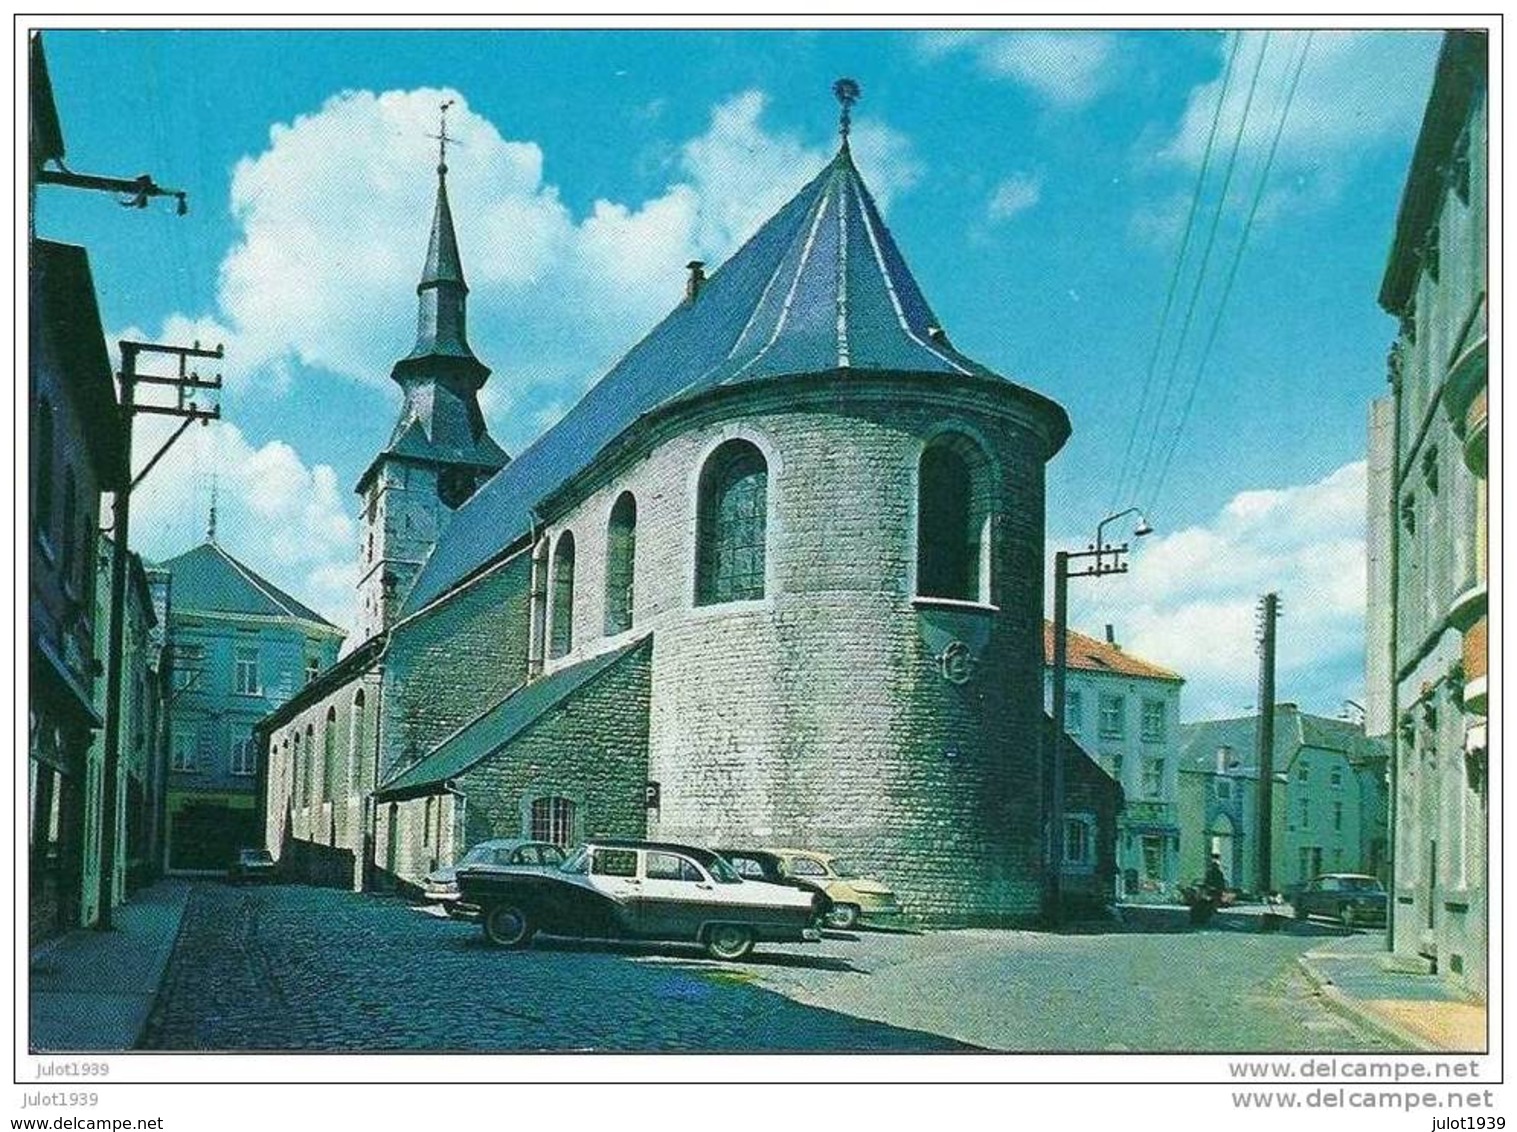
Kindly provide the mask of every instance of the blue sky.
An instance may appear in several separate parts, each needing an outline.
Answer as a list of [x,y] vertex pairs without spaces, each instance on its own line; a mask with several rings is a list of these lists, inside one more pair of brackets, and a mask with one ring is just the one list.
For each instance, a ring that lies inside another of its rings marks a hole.
[[[89,245],[108,334],[227,342],[225,427],[202,431],[152,474],[133,510],[139,550],[166,556],[203,537],[210,467],[219,481],[224,544],[339,621],[350,615],[357,546],[353,483],[392,425],[399,398],[388,368],[412,344],[415,286],[430,220],[437,103],[453,97],[450,188],[470,292],[470,340],[494,374],[483,402],[495,437],[518,452],[677,300],[688,258],[718,263],[831,155],[837,123],[830,82],[846,73],[863,84],[854,137],[860,165],[931,304],[961,350],[1066,405],[1075,435],[1049,468],[1049,548],[1084,546],[1102,515],[1136,502],[1156,527],[1124,578],[1075,584],[1073,622],[1094,632],[1109,620],[1129,648],[1187,675],[1186,716],[1245,710],[1253,701],[1252,604],[1266,588],[1284,592],[1281,695],[1330,714],[1362,688],[1363,470],[1367,400],[1380,394],[1391,324],[1374,303],[1439,41],[1435,32],[1316,33],[1256,207],[1253,200],[1304,39],[1298,33],[1140,32],[58,32],[47,33],[47,51],[73,169],[153,176],[190,194],[191,214],[125,212],[104,196],[44,188],[38,199],[39,233]],[[1234,40],[1237,49],[1166,342],[1147,383],[1161,311]],[[1170,360],[1232,151],[1237,155],[1183,353]],[[1198,362],[1250,210],[1255,214],[1205,369]]]

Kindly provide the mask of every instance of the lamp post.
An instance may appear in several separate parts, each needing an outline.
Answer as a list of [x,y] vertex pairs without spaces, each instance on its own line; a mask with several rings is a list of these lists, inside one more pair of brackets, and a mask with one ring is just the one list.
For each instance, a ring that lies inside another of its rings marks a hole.
[[[1129,550],[1126,543],[1110,547],[1103,539],[1107,525],[1128,515],[1138,513],[1140,521],[1133,533],[1136,538],[1152,533],[1152,528],[1137,507],[1130,507],[1103,519],[1097,526],[1095,540],[1084,552],[1057,551],[1055,557],[1054,586],[1054,649],[1052,683],[1052,713],[1054,725],[1054,740],[1051,758],[1051,808],[1048,841],[1048,870],[1045,914],[1050,921],[1059,922],[1062,912],[1062,878],[1064,851],[1065,773],[1064,755],[1067,660],[1067,592],[1070,576],[1097,577],[1127,572],[1128,566],[1122,557]],[[1070,570],[1070,562],[1092,560],[1082,569]]]

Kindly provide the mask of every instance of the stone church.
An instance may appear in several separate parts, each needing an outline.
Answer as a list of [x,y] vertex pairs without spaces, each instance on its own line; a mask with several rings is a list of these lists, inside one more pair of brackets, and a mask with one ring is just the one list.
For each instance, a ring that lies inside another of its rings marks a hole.
[[[692,262],[683,301],[526,450],[510,460],[489,436],[475,398],[489,372],[467,344],[466,287],[441,163],[415,348],[393,368],[404,399],[396,431],[357,484],[363,510],[358,642],[339,663],[263,724],[267,843],[310,876],[338,884],[409,884],[487,836],[529,836],[566,844],[591,835],[648,836],[713,845],[787,845],[832,849],[891,882],[914,915],[961,922],[1007,922],[1038,911],[1048,857],[1043,680],[1044,467],[1070,434],[1062,407],[959,353],[930,309],[849,152],[846,106],[840,147],[832,160],[716,271]],[[1121,794],[1099,770],[1080,764],[1069,781],[1108,816],[1102,873],[1111,875],[1109,817]]]

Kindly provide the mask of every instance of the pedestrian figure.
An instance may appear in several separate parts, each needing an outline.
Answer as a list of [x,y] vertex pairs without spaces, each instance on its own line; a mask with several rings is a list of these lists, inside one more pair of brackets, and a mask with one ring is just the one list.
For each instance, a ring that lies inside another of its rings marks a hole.
[[1206,872],[1203,886],[1207,899],[1215,906],[1220,905],[1227,882],[1221,867],[1219,854],[1212,853]]

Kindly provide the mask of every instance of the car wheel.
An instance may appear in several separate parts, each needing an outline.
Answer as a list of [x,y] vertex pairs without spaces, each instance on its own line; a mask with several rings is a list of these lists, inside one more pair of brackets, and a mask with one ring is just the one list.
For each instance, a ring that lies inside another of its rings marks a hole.
[[717,959],[731,961],[742,959],[750,953],[754,945],[754,936],[752,930],[746,926],[733,924],[719,924],[710,928],[706,934],[705,945],[708,954]]
[[501,903],[493,906],[487,910],[482,920],[483,931],[487,939],[494,945],[510,948],[524,947],[531,941],[535,929],[524,910],[520,906],[509,903]]
[[846,930],[856,926],[860,918],[860,910],[857,905],[847,904],[836,904],[826,918],[828,926]]
[[1340,909],[1340,918],[1342,925],[1346,928],[1353,928],[1357,920],[1356,909],[1351,905],[1344,904]]

